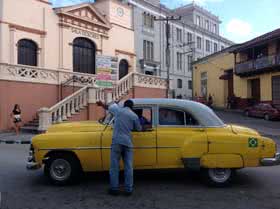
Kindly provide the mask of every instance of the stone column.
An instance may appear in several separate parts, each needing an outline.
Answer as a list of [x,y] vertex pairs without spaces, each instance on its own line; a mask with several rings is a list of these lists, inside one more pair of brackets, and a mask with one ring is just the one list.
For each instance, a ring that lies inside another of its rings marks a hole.
[[10,64],[15,64],[15,59],[14,61],[15,55],[15,47],[16,47],[14,39],[16,29],[14,27],[10,27]]
[[39,124],[38,131],[46,131],[48,128],[52,123],[52,121],[51,114],[48,108],[41,108],[41,110],[40,108],[38,112],[39,118]]

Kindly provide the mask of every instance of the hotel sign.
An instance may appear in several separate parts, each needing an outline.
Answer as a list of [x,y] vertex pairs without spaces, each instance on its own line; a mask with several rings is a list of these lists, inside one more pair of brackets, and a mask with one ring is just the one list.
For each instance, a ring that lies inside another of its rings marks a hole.
[[100,35],[96,33],[80,29],[71,27],[72,34],[73,33],[75,33],[76,34],[85,36],[96,39],[99,39]]

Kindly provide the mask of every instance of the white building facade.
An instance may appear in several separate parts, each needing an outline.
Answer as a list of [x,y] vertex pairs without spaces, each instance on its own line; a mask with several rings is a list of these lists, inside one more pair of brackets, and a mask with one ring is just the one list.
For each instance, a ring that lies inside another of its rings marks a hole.
[[145,0],[127,0],[133,7],[133,25],[135,37],[135,51],[137,59],[136,65],[139,72],[151,75],[157,75],[167,79],[166,41],[166,22],[162,21],[155,21],[154,18],[164,18],[168,16],[181,17],[181,21],[171,21],[170,26],[170,48],[171,52],[170,69],[169,73],[171,81],[170,86],[172,90],[172,97],[188,99],[192,97],[192,62],[198,59],[221,50],[233,44],[232,42],[220,36],[219,27],[221,23],[218,17],[206,10],[193,3],[173,10],[169,9],[160,3],[160,0],[147,1]]

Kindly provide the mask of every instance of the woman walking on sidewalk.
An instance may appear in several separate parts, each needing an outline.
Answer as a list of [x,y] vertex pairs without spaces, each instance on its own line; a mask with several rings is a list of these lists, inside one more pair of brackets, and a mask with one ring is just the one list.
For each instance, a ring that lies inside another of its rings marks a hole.
[[17,135],[19,135],[20,128],[22,120],[21,119],[21,110],[19,105],[17,103],[14,107],[14,108],[11,114],[11,118],[13,119],[14,127],[16,134]]

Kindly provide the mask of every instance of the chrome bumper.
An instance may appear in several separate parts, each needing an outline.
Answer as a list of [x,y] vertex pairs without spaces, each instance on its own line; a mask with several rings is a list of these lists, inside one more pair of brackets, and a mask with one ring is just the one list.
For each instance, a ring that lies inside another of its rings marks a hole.
[[260,161],[262,166],[275,166],[280,165],[280,153],[277,153],[274,158],[264,158],[260,160],[262,161]]
[[26,166],[27,170],[35,170],[40,168],[40,165],[38,163],[34,162],[27,162]]
[[36,164],[35,160],[32,150],[31,152],[30,150],[29,155],[27,159],[27,163],[26,166],[27,170],[35,170],[40,168],[41,167],[37,162]]

